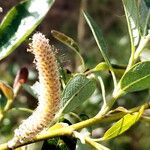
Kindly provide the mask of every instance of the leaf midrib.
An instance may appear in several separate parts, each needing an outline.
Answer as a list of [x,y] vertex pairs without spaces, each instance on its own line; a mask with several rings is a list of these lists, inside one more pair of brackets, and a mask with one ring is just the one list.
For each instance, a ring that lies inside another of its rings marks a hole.
[[[67,102],[63,107],[62,112],[64,111],[67,106],[74,97],[74,96],[80,92],[85,86],[91,82],[91,81],[90,79],[87,83],[78,90],[71,96]],[[63,99],[63,98],[62,97],[62,99]]]
[[150,74],[148,74],[148,75],[141,78],[137,80],[136,80],[130,84],[128,84],[128,86],[127,86],[122,89],[123,91],[127,91],[125,90],[131,87],[130,86],[131,86],[138,83],[139,82],[149,77],[150,77]]

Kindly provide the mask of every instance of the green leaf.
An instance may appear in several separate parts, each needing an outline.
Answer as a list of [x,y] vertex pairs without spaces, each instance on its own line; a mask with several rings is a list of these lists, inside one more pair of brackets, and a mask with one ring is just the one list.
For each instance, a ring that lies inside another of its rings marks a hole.
[[65,34],[55,30],[52,30],[51,32],[52,36],[64,44],[70,48],[76,53],[80,60],[82,67],[83,72],[85,69],[85,64],[83,59],[80,53],[79,54],[80,49],[76,42],[71,38],[66,35]]
[[99,143],[95,142],[92,140],[88,138],[86,138],[86,143],[93,147],[94,149],[95,150],[110,150],[110,149],[104,146]]
[[107,47],[101,31],[99,27],[98,26],[94,21],[89,15],[88,13],[84,12],[84,16],[92,32],[96,42],[101,53],[105,61],[109,67],[110,72],[111,72],[114,84],[114,87],[116,87],[117,83],[116,77],[110,62],[107,55]]
[[40,23],[43,19],[54,2],[54,0],[28,0],[18,4],[18,5],[12,8],[7,14],[2,22],[0,26],[0,60],[4,58],[10,54],[12,52],[29,36]]
[[63,91],[62,98],[62,107],[61,112],[63,113],[67,113],[74,110],[75,108],[79,106],[86,100],[90,97],[95,90],[96,86],[95,88],[95,83],[94,81],[87,78],[85,77],[87,76],[81,75],[77,75],[69,81],[66,86],[65,90]]
[[[89,74],[95,72],[109,71],[110,69],[106,62],[102,62],[98,64],[94,67],[94,68],[89,70],[86,72],[84,73]],[[112,69],[113,71],[116,75],[116,76],[120,78],[120,76],[121,78],[124,73],[126,68],[127,67],[123,65],[111,64],[112,65]]]
[[140,110],[139,111],[139,112],[132,114],[128,114],[126,115],[117,122],[110,128],[107,130],[102,138],[102,140],[108,140],[113,138],[121,134],[127,130],[138,121],[143,113],[144,109],[144,106],[142,106]]
[[63,33],[60,32],[55,30],[52,30],[51,32],[52,36],[58,40],[66,45],[72,49],[79,52],[80,50],[79,46],[77,44],[74,40]]
[[122,0],[123,2],[124,9],[127,21],[129,33],[132,47],[134,47],[138,45],[139,39],[139,21],[138,12],[137,5],[135,0]]
[[98,71],[109,70],[109,69],[108,65],[104,62],[100,62],[102,63],[97,64],[95,68],[94,67],[93,71]]
[[146,62],[141,62],[135,65],[127,72],[126,72],[120,81],[119,85],[122,91],[129,92],[138,91],[150,88],[150,61],[144,61]]
[[150,10],[148,5],[145,0],[141,0],[140,3],[139,9],[140,11],[139,10],[140,16],[140,27],[141,33],[144,37],[148,32],[148,29],[150,29]]
[[[97,72],[102,71],[109,70],[109,66],[105,63],[107,62],[102,62],[98,64],[97,63],[96,67],[91,70],[92,71],[96,72],[99,71]],[[126,66],[114,64],[111,64],[112,66],[113,71],[117,74],[115,75],[121,74],[121,76],[124,72],[126,68]]]
[[95,22],[90,16],[88,13],[85,12],[83,13],[87,23],[88,23],[89,26],[92,32],[96,42],[103,57],[108,66],[111,68],[111,65],[107,55],[107,47],[101,31],[99,27]]

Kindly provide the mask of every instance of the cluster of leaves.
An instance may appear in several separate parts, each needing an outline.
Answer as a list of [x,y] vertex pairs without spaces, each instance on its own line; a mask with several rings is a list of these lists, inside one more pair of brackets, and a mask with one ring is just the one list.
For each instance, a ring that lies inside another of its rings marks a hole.
[[[82,133],[74,134],[74,137],[80,139],[83,144],[84,141],[92,146],[96,149],[108,149],[96,142],[104,141],[111,139],[121,134],[127,130],[140,119],[148,116],[143,115],[144,110],[149,108],[147,104],[128,110],[124,108],[120,107],[115,110],[111,110],[116,100],[129,92],[139,91],[150,88],[150,60],[142,61],[138,59],[142,51],[148,42],[150,34],[148,33],[150,17],[150,12],[148,2],[141,0],[139,6],[135,0],[123,0],[123,4],[127,21],[130,39],[131,49],[131,56],[127,66],[122,66],[118,64],[111,64],[111,63],[107,54],[108,49],[100,28],[87,12],[83,12],[84,17],[92,32],[100,52],[104,60],[91,69],[87,71],[85,63],[80,53],[80,48],[74,40],[66,35],[58,31],[52,30],[52,36],[67,46],[75,52],[80,61],[79,73],[72,73],[69,77],[67,72],[63,67],[60,69],[62,89],[61,107],[54,122],[59,121],[66,122],[64,115],[69,114],[74,117],[78,120],[78,124],[84,127],[95,124],[89,121],[88,125],[84,124],[83,118],[72,112],[91,96],[96,89],[96,81],[101,87],[103,102],[101,109],[93,119],[96,119],[95,123],[98,123],[101,117],[110,119],[111,120],[119,120],[108,129],[100,139],[91,139],[88,135],[83,138]],[[40,23],[54,2],[54,0],[28,0],[20,3],[9,11],[0,25],[0,60],[6,57],[16,49],[35,29]],[[1,81],[0,84],[0,88],[7,100],[1,107],[0,114],[0,121],[4,118],[8,110],[16,108],[11,108],[13,102],[21,86],[27,91],[35,97],[37,97],[38,91],[38,82],[32,86],[25,84],[28,72],[23,69],[23,76],[20,72],[18,77],[17,77],[13,88]],[[68,137],[60,137],[46,141],[43,145],[43,149],[48,146],[57,149],[72,149],[73,147],[68,144]],[[107,70],[111,73],[114,85],[111,96],[107,99],[104,83],[100,73]],[[70,136],[69,140],[76,145],[77,141]],[[23,108],[18,108],[18,110],[21,111],[30,111],[29,109]],[[56,125],[53,130],[63,127]],[[72,124],[71,120],[66,123]],[[78,149],[80,145],[78,142]]]

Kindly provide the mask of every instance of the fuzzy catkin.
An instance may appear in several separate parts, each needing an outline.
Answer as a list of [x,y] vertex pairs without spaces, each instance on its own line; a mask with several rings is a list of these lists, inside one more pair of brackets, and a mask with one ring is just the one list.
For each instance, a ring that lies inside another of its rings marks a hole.
[[38,33],[37,33],[33,35],[32,40],[29,51],[35,55],[35,62],[37,69],[39,73],[40,90],[39,99],[38,97],[39,102],[38,106],[31,116],[24,121],[23,122],[15,132],[14,136],[12,140],[8,142],[8,147],[12,148],[17,145],[21,143],[26,142],[30,140],[34,137],[46,127],[50,124],[54,117],[56,112],[58,111],[60,102],[59,103],[60,97],[60,86],[58,68],[57,63],[53,49],[49,44],[49,40],[45,38],[44,34]]

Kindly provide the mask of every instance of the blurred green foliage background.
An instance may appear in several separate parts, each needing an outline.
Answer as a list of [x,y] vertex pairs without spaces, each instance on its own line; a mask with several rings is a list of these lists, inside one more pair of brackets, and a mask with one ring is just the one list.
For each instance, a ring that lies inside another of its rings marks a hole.
[[[63,64],[66,68],[72,72],[75,72],[76,69],[75,64],[78,63],[76,57],[69,49],[62,44],[55,40],[51,35],[51,30],[54,29],[64,33],[69,36],[73,38],[80,46],[82,50],[81,54],[85,60],[86,66],[89,69],[94,67],[94,66],[102,61],[102,57],[99,53],[98,48],[91,33],[87,24],[86,24],[82,14],[82,9],[87,10],[96,22],[98,23],[102,30],[109,49],[109,56],[112,63],[127,65],[130,54],[130,48],[129,39],[125,17],[121,0],[120,1],[116,0],[78,0],[74,1],[64,0],[57,0],[45,18],[35,31],[39,31],[43,33],[50,39],[50,43],[54,45],[59,49],[57,54],[60,58]],[[26,66],[29,70],[29,76],[28,83],[32,85],[37,79],[37,72],[33,63],[33,56],[25,51],[28,47],[29,40],[28,39],[16,49],[13,53],[0,62],[0,79],[12,85],[17,72],[21,67]],[[144,122],[140,122],[134,126],[124,134],[104,144],[114,150],[149,150],[150,146],[149,138],[150,136],[150,124]],[[16,111],[14,114],[9,113],[0,126],[0,143],[7,141],[12,135],[14,129],[19,123],[23,119],[30,115],[23,112],[21,113]],[[84,103],[81,107],[76,109],[77,114],[85,114],[89,117],[93,116],[97,113],[101,106],[102,97],[100,93],[100,86],[90,99]],[[120,99],[116,105],[117,106],[122,106],[126,108],[131,108],[147,101],[150,99],[150,95],[148,89],[139,93],[135,92],[127,95]],[[35,99],[24,90],[22,89],[19,93],[15,101],[14,105],[21,107],[28,107],[32,109],[36,108],[37,104],[37,100]],[[0,21],[1,21],[9,9],[21,0],[1,0],[0,5],[3,9],[3,11],[0,15]],[[94,137],[102,136],[105,131],[109,128],[111,124],[103,124],[99,126],[92,127],[92,132]],[[107,93],[108,95],[112,87],[112,81],[111,76],[109,72],[102,73],[104,79]]]

